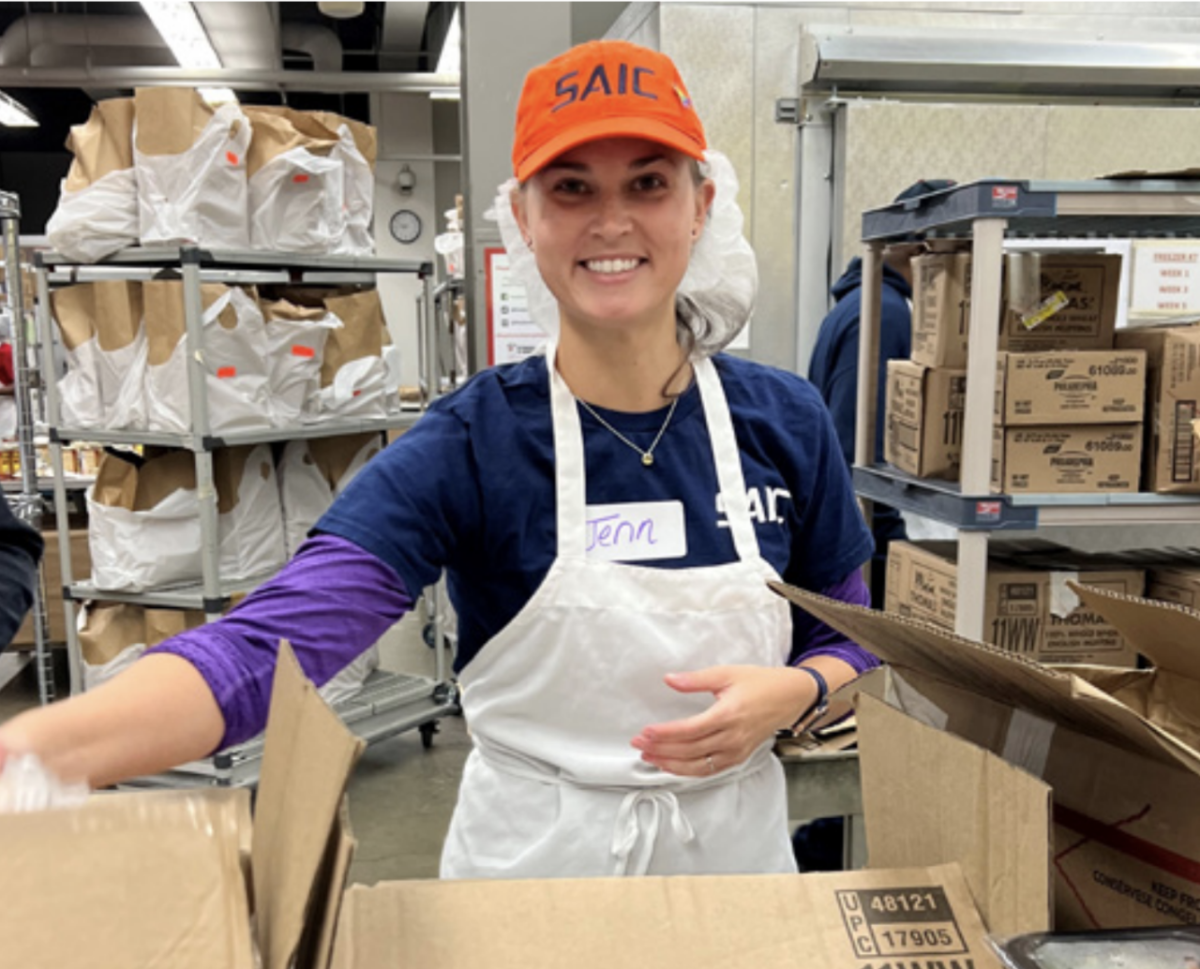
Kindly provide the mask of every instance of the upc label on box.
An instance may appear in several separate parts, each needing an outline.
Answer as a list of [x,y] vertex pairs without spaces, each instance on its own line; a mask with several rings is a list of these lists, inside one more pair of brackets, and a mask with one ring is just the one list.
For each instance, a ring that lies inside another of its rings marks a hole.
[[876,957],[923,956],[964,954],[968,951],[956,918],[943,889],[938,886],[907,889],[842,890],[836,893],[840,911],[856,955],[861,958]]

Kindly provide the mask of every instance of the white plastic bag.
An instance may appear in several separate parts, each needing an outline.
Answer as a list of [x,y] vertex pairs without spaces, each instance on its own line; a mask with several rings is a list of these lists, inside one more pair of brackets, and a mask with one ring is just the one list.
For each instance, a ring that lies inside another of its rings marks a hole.
[[69,259],[91,263],[137,243],[139,236],[139,221],[136,177],[132,168],[109,173],[93,184],[76,191],[68,191],[66,179],[62,184],[59,203],[46,225],[46,234],[51,247]]
[[331,385],[320,389],[312,399],[312,404],[304,419],[309,423],[329,420],[365,420],[382,418],[387,415],[384,398],[388,375],[388,369],[381,355],[361,358],[344,364],[336,373]]
[[135,95],[134,163],[137,176],[140,237],[143,246],[193,242],[207,247],[245,249],[250,244],[246,158],[251,139],[251,125],[237,103],[225,103],[214,109],[205,104],[196,92],[188,89],[155,88],[138,90]]
[[220,543],[220,572],[223,580],[238,581],[274,572],[284,564],[286,557],[283,516],[278,482],[269,445],[263,444],[250,447],[222,449],[216,452],[214,460],[214,476],[218,494],[218,528]]
[[132,133],[135,113],[133,98],[103,100],[94,106],[86,123],[71,127],[66,145],[74,157],[66,178],[62,181],[59,204],[46,225],[49,244],[68,258],[91,263],[123,248],[136,244],[139,236],[137,186],[132,153]]
[[85,691],[93,689],[130,667],[148,649],[145,633],[144,609],[139,606],[121,603],[89,603],[81,610],[78,621],[78,631]]
[[335,250],[338,254],[371,256],[374,252],[374,242],[372,234],[374,190],[374,173],[372,163],[361,153],[349,125],[343,124],[337,130],[339,142],[331,156],[342,163],[344,178],[343,196],[346,216],[345,231]]
[[85,342],[73,348],[64,347],[68,371],[58,384],[62,426],[70,428],[104,428],[105,424],[99,378],[97,358],[99,354],[98,342],[94,336]]
[[177,452],[147,461],[142,468],[106,453],[98,471],[96,481],[85,493],[89,519],[88,536],[93,582],[99,589],[141,592],[147,589],[197,581],[201,578],[201,534],[193,459],[189,452]]
[[256,249],[328,255],[335,251],[345,233],[346,219],[343,200],[344,167],[341,159],[316,155],[305,148],[298,147],[276,156],[249,178],[251,246]]
[[34,754],[21,754],[6,758],[3,768],[0,772],[0,814],[29,812],[80,806],[87,801],[89,790],[85,783],[63,783],[50,772]]
[[287,554],[294,555],[320,517],[370,459],[380,452],[382,445],[377,433],[341,437],[291,441],[285,448],[277,470],[283,509]]
[[300,423],[302,414],[319,388],[321,365],[325,344],[330,331],[343,325],[336,317],[322,309],[309,309],[295,306],[284,299],[263,305],[268,357],[268,389],[271,423],[277,427],[291,427]]
[[[268,348],[264,319],[255,298],[241,288],[208,283],[201,287],[205,307],[202,319],[210,433],[269,428],[270,416],[267,366]],[[181,282],[155,282],[145,284],[150,349],[144,384],[150,430],[185,434],[191,430],[191,409],[189,395],[187,345],[184,333]]]

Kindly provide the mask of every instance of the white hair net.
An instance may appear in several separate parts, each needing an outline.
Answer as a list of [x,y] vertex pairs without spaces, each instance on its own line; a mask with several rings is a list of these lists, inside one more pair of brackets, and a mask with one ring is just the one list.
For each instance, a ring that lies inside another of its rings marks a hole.
[[[687,271],[677,290],[676,311],[683,345],[690,345],[695,356],[709,356],[722,350],[741,330],[750,318],[757,293],[758,279],[756,257],[742,231],[745,218],[737,204],[738,180],[729,158],[715,150],[706,150],[700,172],[715,183],[714,199],[704,229],[693,247]],[[545,332],[556,337],[559,327],[558,304],[539,273],[535,256],[523,238],[511,207],[512,192],[519,186],[514,177],[499,186],[495,202],[485,216],[498,223],[514,277],[525,287],[531,319]]]

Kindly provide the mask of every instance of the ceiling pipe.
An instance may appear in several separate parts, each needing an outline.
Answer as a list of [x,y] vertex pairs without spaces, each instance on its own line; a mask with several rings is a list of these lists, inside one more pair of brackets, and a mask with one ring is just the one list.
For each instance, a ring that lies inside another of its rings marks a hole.
[[31,65],[34,53],[43,58],[50,57],[44,51],[58,47],[90,48],[95,47],[150,48],[166,48],[162,38],[149,20],[129,16],[46,14],[28,14],[13,22],[0,38],[0,66],[7,68]]
[[86,88],[100,86],[111,88],[151,87],[156,86],[227,87],[237,90],[308,92],[361,92],[384,91],[404,93],[426,93],[459,89],[459,74],[293,71],[203,70],[151,67],[90,67],[33,69],[26,67],[0,67],[0,87]]
[[284,23],[281,30],[281,45],[284,50],[299,51],[312,57],[314,72],[339,72],[342,66],[343,50],[339,37],[329,28],[317,25],[294,23]]

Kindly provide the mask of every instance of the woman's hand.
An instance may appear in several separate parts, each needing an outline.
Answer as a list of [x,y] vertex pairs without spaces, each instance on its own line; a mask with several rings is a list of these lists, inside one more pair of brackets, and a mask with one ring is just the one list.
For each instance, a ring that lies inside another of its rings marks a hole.
[[665,682],[683,694],[711,692],[717,700],[703,713],[687,719],[648,726],[632,741],[632,746],[641,751],[643,760],[665,771],[682,776],[704,777],[743,763],[763,743],[774,736],[777,730],[789,727],[817,700],[817,686],[808,673],[788,667],[720,666],[689,673],[666,675]]

